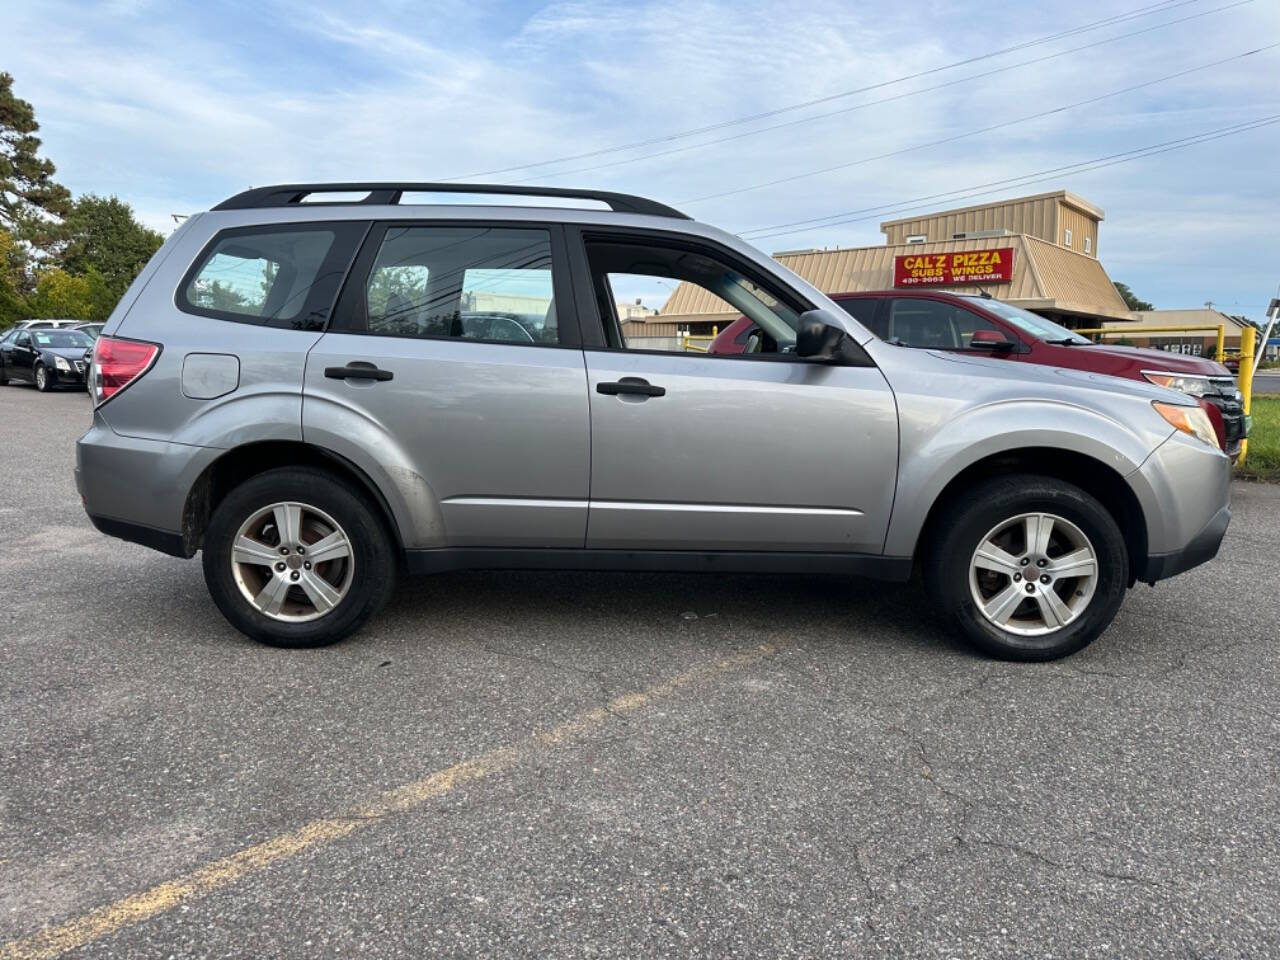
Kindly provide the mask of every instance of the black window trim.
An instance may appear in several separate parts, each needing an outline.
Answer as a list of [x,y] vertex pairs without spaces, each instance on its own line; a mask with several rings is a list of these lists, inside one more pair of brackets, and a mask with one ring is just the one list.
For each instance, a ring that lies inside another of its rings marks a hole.
[[[717,354],[629,348],[608,346],[604,331],[605,318],[600,316],[592,283],[592,273],[586,251],[587,241],[652,243],[656,241],[666,245],[682,247],[724,261],[748,280],[766,290],[799,314],[816,307],[796,291],[774,279],[765,277],[759,268],[731,249],[707,239],[665,230],[603,225],[566,225],[570,261],[573,269],[574,287],[584,334],[584,349],[599,353],[623,354],[772,363],[814,363],[810,359],[786,353],[758,354]],[[849,342],[859,357],[858,361],[845,361],[844,366],[874,366],[874,362],[860,345],[849,337]]]
[[[573,289],[569,260],[563,225],[552,221],[488,219],[483,220],[438,218],[428,219],[397,219],[373,221],[348,272],[326,328],[326,333],[372,337],[415,342],[440,342],[495,345],[541,349],[582,349],[581,326]],[[408,227],[432,227],[455,228],[474,226],[505,229],[540,230],[549,234],[551,246],[553,294],[560,342],[525,342],[464,337],[414,337],[343,327],[353,316],[357,298],[363,296],[374,263],[389,229]]]
[[[181,312],[223,321],[282,330],[296,329],[306,332],[323,332],[332,320],[341,290],[345,284],[356,256],[370,229],[370,221],[351,219],[286,221],[224,228],[218,231],[206,242],[185,272],[174,294],[174,305]],[[320,266],[317,276],[325,274],[340,274],[326,305],[321,301],[312,302],[319,294],[309,292],[298,314],[288,320],[222,311],[198,306],[188,299],[187,291],[222,240],[228,237],[271,233],[315,231],[329,229],[335,233],[335,240]],[[323,311],[324,321],[294,328],[293,321]],[[343,232],[348,234],[349,249],[343,250]]]

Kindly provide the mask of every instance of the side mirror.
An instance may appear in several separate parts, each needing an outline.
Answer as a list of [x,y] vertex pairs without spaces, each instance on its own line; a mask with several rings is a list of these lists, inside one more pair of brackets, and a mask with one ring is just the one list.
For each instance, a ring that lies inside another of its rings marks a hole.
[[979,329],[974,332],[969,345],[969,349],[996,352],[1005,352],[1015,349],[1017,345],[1005,335],[999,331],[987,329]]
[[842,347],[847,335],[844,330],[828,322],[824,311],[812,310],[801,315],[796,342],[795,352],[797,356],[817,361],[830,362],[839,359],[842,354]]

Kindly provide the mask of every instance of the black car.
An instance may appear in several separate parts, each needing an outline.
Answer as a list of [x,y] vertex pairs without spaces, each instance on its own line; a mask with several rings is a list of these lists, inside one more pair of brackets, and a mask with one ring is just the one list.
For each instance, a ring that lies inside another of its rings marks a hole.
[[0,339],[0,385],[19,380],[34,383],[39,391],[47,391],[59,385],[70,385],[85,388],[87,367],[85,352],[93,347],[93,340],[85,334],[74,330],[50,328],[30,328],[11,331]]

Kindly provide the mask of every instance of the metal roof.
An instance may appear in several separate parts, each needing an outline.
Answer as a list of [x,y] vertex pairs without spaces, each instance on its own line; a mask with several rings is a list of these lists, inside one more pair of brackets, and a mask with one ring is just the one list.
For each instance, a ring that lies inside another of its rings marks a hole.
[[[824,292],[833,293],[894,289],[894,258],[901,255],[972,251],[1012,246],[1015,250],[1012,282],[1007,284],[961,285],[936,288],[949,292],[990,292],[999,299],[1032,309],[1125,320],[1132,316],[1098,260],[1032,236],[1019,234],[1007,237],[988,238],[802,252],[778,255],[778,261]],[[681,282],[659,313],[663,319],[696,315],[701,320],[713,319],[713,315],[737,316],[738,311],[703,288]]]

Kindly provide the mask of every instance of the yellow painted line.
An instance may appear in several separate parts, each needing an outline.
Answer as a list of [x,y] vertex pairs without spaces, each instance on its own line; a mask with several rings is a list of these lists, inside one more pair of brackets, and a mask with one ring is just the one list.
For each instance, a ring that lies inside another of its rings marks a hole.
[[314,820],[290,832],[246,848],[181,876],[111,903],[26,938],[15,940],[0,947],[0,960],[49,960],[164,912],[313,849],[329,844],[391,815],[413,810],[467,783],[482,780],[510,768],[537,751],[562,745],[615,717],[628,715],[699,681],[758,662],[776,653],[780,645],[765,645],[691,670],[642,691],[617,697],[604,706],[589,710],[545,731],[537,733],[512,746],[498,748],[390,790],[339,815]]

